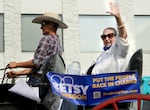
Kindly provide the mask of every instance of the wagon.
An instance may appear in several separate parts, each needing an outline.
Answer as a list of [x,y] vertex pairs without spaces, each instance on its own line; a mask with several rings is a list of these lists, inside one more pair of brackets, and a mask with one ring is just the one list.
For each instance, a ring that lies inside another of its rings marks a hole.
[[[46,76],[45,74],[49,71],[53,71],[61,73],[64,73],[65,71],[65,64],[61,56],[57,55],[55,55],[45,61],[42,68],[43,76],[41,76],[42,78],[42,82],[36,83],[27,83],[31,86],[35,87],[39,87],[40,97],[41,98],[45,98],[44,101],[38,102],[36,101],[17,94],[9,91],[7,90],[14,86],[15,82],[13,78],[11,83],[9,82],[7,83],[6,71],[7,67],[0,70],[4,70],[4,74],[2,80],[1,79],[0,90],[0,110],[50,110],[49,105],[50,107],[50,103],[49,100],[46,99],[50,97],[49,93],[50,94],[53,94],[51,88],[49,84],[49,82],[47,82]],[[55,95],[54,93],[54,97],[58,97]]]
[[[3,80],[6,78],[4,73],[4,75],[2,81],[0,85],[0,110],[49,110],[43,103],[34,101],[34,100],[19,95],[8,91],[8,89],[15,85],[13,84],[15,83],[3,83]],[[118,104],[119,101],[131,99],[136,99],[138,103],[138,110],[142,109],[141,108],[141,104],[143,107],[143,104],[141,100],[150,100],[150,96],[149,95],[139,94],[128,94],[130,95],[126,95],[115,97],[112,98],[107,101],[101,103],[93,108],[93,110],[100,110],[108,106],[108,105],[112,105],[112,106],[114,110],[118,110],[119,109],[117,104]],[[62,73],[66,72],[65,71],[65,64],[63,60],[59,55],[54,55],[56,56],[52,58],[47,60],[44,65],[43,68],[43,72],[44,74],[48,72],[48,71],[52,71]],[[138,71],[141,80],[142,78],[142,49],[140,49],[135,52],[135,53],[131,58],[128,68],[131,71]],[[47,82],[46,83],[45,81],[41,83],[34,86],[36,86],[44,88],[48,85]],[[80,106],[75,107],[76,105],[73,105],[75,108],[74,110],[76,109],[81,110],[85,110],[86,108],[87,107]],[[5,69],[4,72],[5,74]],[[92,69],[91,67],[90,69]],[[142,83],[142,80],[141,81]]]

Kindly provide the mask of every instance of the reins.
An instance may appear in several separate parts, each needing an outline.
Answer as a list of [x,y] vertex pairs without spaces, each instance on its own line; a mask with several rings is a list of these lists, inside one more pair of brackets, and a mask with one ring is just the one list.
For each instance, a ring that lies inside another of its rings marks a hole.
[[7,71],[8,67],[9,63],[8,66],[7,64],[5,68],[1,68],[0,70],[4,70],[3,78],[2,79],[1,84],[3,84],[6,74],[6,69]]

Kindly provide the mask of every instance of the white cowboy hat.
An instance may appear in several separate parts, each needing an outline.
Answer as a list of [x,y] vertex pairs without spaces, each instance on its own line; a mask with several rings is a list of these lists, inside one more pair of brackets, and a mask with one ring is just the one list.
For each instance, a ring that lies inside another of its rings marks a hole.
[[50,21],[58,24],[58,28],[68,28],[68,26],[60,20],[59,19],[59,15],[57,14],[52,13],[48,12],[47,12],[42,15],[37,17],[32,20],[32,23],[35,23],[42,24],[42,21]]

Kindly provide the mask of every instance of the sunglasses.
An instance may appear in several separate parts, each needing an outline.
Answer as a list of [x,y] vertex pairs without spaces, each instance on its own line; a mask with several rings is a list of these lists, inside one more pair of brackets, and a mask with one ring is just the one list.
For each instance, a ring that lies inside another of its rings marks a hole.
[[101,37],[103,40],[106,39],[107,36],[110,40],[111,39],[115,36],[117,35],[113,33],[108,33],[110,34],[104,35],[105,34],[101,35]]
[[41,26],[44,26],[50,24],[50,22],[48,21],[42,21]]

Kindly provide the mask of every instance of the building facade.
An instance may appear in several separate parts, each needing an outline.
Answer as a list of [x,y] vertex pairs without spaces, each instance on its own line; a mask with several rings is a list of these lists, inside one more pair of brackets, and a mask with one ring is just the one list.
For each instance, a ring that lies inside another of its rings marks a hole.
[[[67,24],[69,28],[65,30],[59,30],[60,38],[64,50],[63,57],[65,62],[67,66],[73,61],[78,61],[81,65],[81,74],[85,74],[86,71],[90,65],[97,57],[101,53],[102,47],[102,43],[99,36],[104,27],[111,26],[116,26],[115,22],[113,17],[105,13],[108,8],[108,2],[113,0],[51,0],[29,0],[31,1],[25,0],[0,0],[0,29],[1,27],[0,34],[0,66],[1,68],[5,67],[10,61],[24,61],[33,58],[33,52],[41,36],[40,33],[40,25],[36,25],[31,23],[32,18],[45,12],[51,12],[58,13],[63,21]],[[150,48],[148,45],[149,38],[149,34],[148,30],[150,26],[150,10],[148,5],[149,1],[147,0],[116,0],[120,7],[123,18],[125,22],[129,37],[132,45],[130,51],[131,54],[139,48],[143,48],[143,75],[149,75],[150,67],[149,69],[150,63],[149,59],[150,53]],[[0,73],[4,73],[1,70]]]

